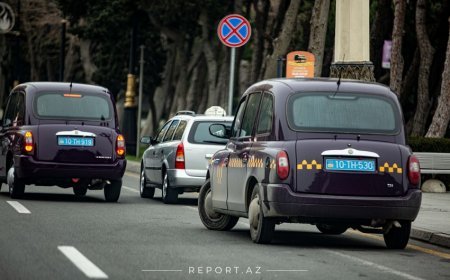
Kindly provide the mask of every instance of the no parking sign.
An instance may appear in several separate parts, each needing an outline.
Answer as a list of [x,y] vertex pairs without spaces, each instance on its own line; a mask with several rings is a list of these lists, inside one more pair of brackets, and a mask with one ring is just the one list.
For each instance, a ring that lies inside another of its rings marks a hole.
[[251,34],[251,28],[250,24],[248,20],[242,16],[237,14],[232,14],[223,18],[220,22],[217,29],[218,36],[221,42],[225,45],[231,48],[230,63],[230,74],[229,87],[228,110],[228,114],[232,116],[233,85],[234,87],[234,72],[236,51],[235,49],[242,46],[248,42],[250,38]]
[[248,20],[242,16],[237,14],[232,14],[223,18],[220,22],[218,26],[218,30],[217,30],[219,38],[223,44],[229,47],[238,47],[242,46],[247,43],[250,38],[251,34],[251,28],[250,24]]

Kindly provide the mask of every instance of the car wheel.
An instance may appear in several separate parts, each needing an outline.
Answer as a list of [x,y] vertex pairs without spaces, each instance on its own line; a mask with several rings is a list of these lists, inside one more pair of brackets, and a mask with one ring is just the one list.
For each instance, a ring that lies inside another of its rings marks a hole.
[[10,197],[15,199],[20,198],[24,195],[25,185],[25,183],[15,175],[14,166],[13,164],[8,171],[7,180],[9,188],[9,191]]
[[120,179],[116,180],[110,180],[110,183],[105,185],[104,189],[104,193],[105,199],[107,202],[117,202],[120,196],[121,189],[122,185],[122,180]]
[[140,185],[140,196],[143,198],[154,198],[155,188],[146,186],[147,182],[146,176],[145,175],[144,168],[143,164],[141,164],[141,168]]
[[392,226],[392,227],[388,232],[383,234],[385,243],[388,249],[404,249],[407,245],[409,240],[411,229],[411,222],[409,221],[401,221],[400,223],[401,227],[396,227]]
[[210,181],[211,180],[207,179],[201,188],[199,193],[198,200],[198,209],[200,218],[205,227],[211,230],[215,230],[224,231],[232,229],[237,223],[240,217],[236,217],[215,212],[212,207],[212,199]]
[[73,186],[73,191],[76,196],[81,197],[85,196],[87,192],[88,189],[87,186],[83,185],[76,185],[78,186]]
[[261,200],[258,187],[255,187],[252,194],[251,201],[249,207],[249,212],[248,214],[249,218],[250,230],[250,234],[252,239],[255,243],[264,244],[270,243],[272,239],[274,233],[275,227],[275,221],[268,218],[264,217],[262,209]]
[[162,199],[165,204],[173,204],[177,202],[178,198],[178,193],[175,189],[170,187],[167,173],[165,173],[163,178],[162,193]]
[[318,230],[322,233],[327,234],[338,235],[344,233],[348,228],[347,226],[337,225],[321,224],[317,224],[316,226]]

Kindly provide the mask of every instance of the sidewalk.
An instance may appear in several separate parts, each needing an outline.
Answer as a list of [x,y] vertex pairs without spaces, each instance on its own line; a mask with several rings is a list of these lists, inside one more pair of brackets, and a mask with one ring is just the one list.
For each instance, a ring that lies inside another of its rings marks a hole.
[[[422,198],[422,202],[418,217],[413,223],[412,226],[411,238],[416,239],[437,245],[450,248],[450,192],[445,193],[423,193]],[[127,171],[139,174],[140,172],[140,163],[129,161],[127,163]]]
[[450,192],[445,193],[422,193],[422,202],[418,217],[417,217],[412,226],[413,227],[411,235],[412,238],[438,245],[450,248]]

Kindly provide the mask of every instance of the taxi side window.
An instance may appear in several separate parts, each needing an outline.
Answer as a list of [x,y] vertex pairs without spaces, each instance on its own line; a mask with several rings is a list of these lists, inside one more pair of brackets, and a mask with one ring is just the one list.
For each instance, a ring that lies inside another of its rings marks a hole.
[[182,136],[186,127],[187,123],[186,121],[180,121],[180,123],[177,128],[174,134],[173,139],[174,140],[181,140],[182,138]]
[[272,129],[273,119],[273,98],[271,94],[265,93],[263,97],[261,102],[261,106],[259,118],[257,130],[256,134],[267,134],[271,133]]
[[157,139],[156,139],[158,143],[161,143],[165,134],[168,129],[171,122],[170,121],[166,123],[162,128],[158,134]]
[[243,119],[241,128],[238,137],[246,137],[251,136],[253,131],[254,125],[256,121],[257,114],[261,98],[261,94],[260,93],[256,93],[250,95],[247,106],[246,107]]
[[241,127],[243,114],[245,109],[246,103],[246,99],[244,99],[240,104],[236,114],[235,120],[234,120],[232,129],[232,133],[231,137],[238,137],[238,134]]
[[13,93],[10,97],[8,102],[7,105],[6,111],[4,116],[3,125],[4,126],[6,127],[11,126],[15,117],[15,115],[17,111],[16,107],[17,103],[17,99],[18,95],[17,93]]
[[175,131],[176,127],[178,126],[179,120],[173,120],[171,124],[162,142],[171,141]]
[[24,125],[25,106],[25,98],[23,94],[24,93],[18,93],[17,96],[17,108],[13,121],[13,126],[20,126]]

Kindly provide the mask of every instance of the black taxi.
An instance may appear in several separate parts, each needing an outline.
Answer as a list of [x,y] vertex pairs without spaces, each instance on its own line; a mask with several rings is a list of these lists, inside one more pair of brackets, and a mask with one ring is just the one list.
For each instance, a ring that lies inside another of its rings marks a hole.
[[403,115],[396,96],[387,86],[359,81],[328,79],[274,79],[259,82],[247,89],[240,101],[231,130],[220,124],[210,125],[210,134],[229,138],[226,148],[214,154],[210,164],[206,181],[200,190],[198,207],[201,220],[209,230],[228,230],[234,227],[240,217],[249,217],[251,239],[257,243],[270,243],[276,225],[284,222],[313,224],[324,234],[340,234],[351,228],[366,232],[383,234],[387,248],[404,248],[408,243],[412,222],[417,216],[421,202],[419,162],[406,143]]

